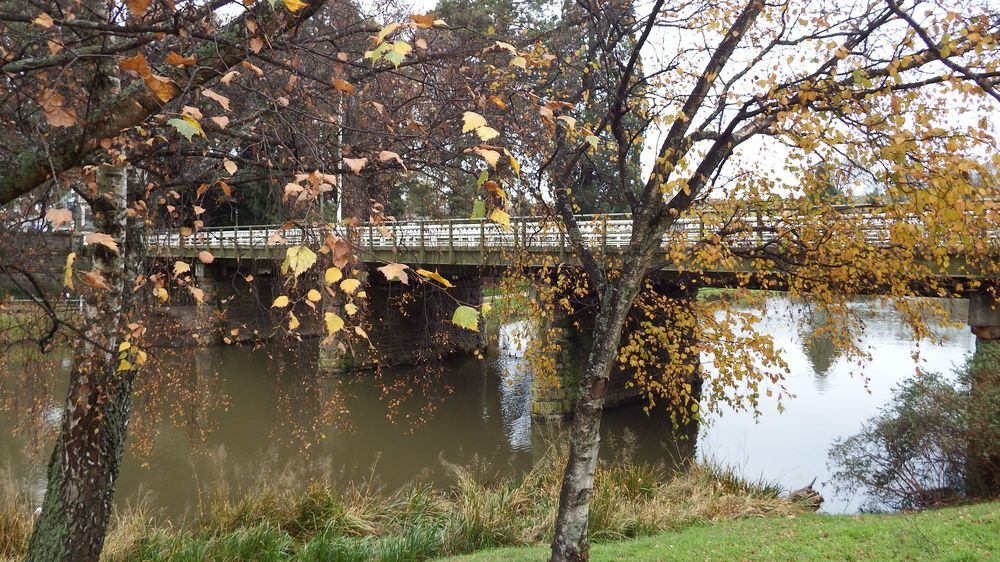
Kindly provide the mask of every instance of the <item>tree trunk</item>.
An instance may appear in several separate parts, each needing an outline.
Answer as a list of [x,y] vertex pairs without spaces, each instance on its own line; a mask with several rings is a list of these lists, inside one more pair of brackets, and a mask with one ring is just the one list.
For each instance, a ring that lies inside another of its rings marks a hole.
[[605,395],[611,370],[617,358],[618,347],[626,317],[639,288],[638,280],[623,272],[622,278],[608,284],[595,320],[592,346],[580,385],[571,427],[569,455],[559,498],[559,506],[551,552],[551,562],[585,561],[589,555],[587,531],[592,490],[600,442],[600,427]]
[[126,215],[128,183],[125,167],[104,166],[97,170],[98,194],[92,201],[97,229],[117,240],[121,254],[99,244],[91,244],[83,249],[77,263],[82,267],[88,257],[92,259],[93,269],[103,277],[108,288],[84,291],[83,311],[85,328],[74,351],[74,362],[60,431],[49,464],[45,498],[29,544],[27,560],[89,562],[99,558],[112,508],[112,499],[123,453],[132,397],[134,370],[119,371],[118,349],[128,322],[125,315],[133,305],[132,286],[144,252],[141,238],[129,235]]

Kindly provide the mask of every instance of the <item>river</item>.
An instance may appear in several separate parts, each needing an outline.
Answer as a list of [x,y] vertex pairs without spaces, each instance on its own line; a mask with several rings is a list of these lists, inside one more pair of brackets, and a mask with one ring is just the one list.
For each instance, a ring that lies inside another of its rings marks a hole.
[[[494,346],[483,359],[452,359],[431,372],[402,369],[388,370],[376,381],[373,375],[338,377],[317,375],[315,342],[303,342],[290,349],[267,345],[254,348],[216,347],[156,352],[156,364],[144,378],[131,437],[133,444],[121,474],[117,500],[121,505],[143,497],[174,519],[193,514],[206,491],[236,494],[256,486],[318,478],[373,482],[391,489],[415,479],[446,487],[451,482],[446,463],[481,464],[497,475],[526,471],[558,435],[559,424],[530,419],[530,382],[513,345]],[[872,351],[872,360],[860,368],[828,345],[803,346],[797,317],[802,308],[784,297],[769,297],[762,329],[773,336],[790,367],[784,387],[796,397],[783,400],[784,411],[779,414],[774,403],[763,397],[759,417],[725,408],[709,417],[691,438],[673,439],[664,415],[648,416],[635,407],[608,411],[603,428],[603,457],[619,455],[671,465],[691,454],[736,468],[744,476],[774,481],[791,490],[816,479],[827,513],[856,512],[862,497],[838,498],[831,491],[827,452],[834,439],[851,434],[889,398],[894,385],[917,370],[949,372],[974,349],[974,338],[965,326],[935,326],[935,332],[945,338],[942,346],[920,345],[919,360],[911,333],[895,313],[884,311],[867,317],[864,346]],[[0,436],[0,467],[39,502],[44,491],[44,469],[70,363],[66,356],[49,356],[39,361],[7,360],[0,386],[0,423],[9,429]],[[955,320],[964,319],[965,301],[949,303]]]

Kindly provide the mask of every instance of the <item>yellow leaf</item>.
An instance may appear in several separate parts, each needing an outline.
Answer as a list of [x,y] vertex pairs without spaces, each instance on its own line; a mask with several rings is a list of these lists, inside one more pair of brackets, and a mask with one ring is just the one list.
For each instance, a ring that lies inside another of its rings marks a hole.
[[486,122],[485,118],[477,113],[469,111],[463,113],[463,127],[462,132],[464,133],[475,130],[480,127],[486,126]]
[[513,170],[516,176],[520,176],[520,165],[518,161],[512,156],[510,156],[509,159],[511,167]]
[[196,303],[200,304],[204,303],[204,292],[202,289],[188,284],[187,288],[190,293],[196,302]]
[[289,313],[288,330],[294,330],[296,329],[301,325],[297,317],[294,313],[290,311]]
[[510,66],[518,67],[522,69],[526,69],[527,63],[525,57],[521,56],[514,56],[509,63]]
[[388,36],[397,29],[399,28],[400,23],[391,23],[386,26],[378,33],[377,38],[377,43],[381,43]]
[[322,298],[321,294],[318,290],[314,289],[310,289],[307,294],[307,299],[312,302],[319,302]]
[[483,149],[476,147],[475,152],[481,156],[489,163],[491,167],[495,168],[498,162],[500,155],[500,153],[496,151],[488,149]]
[[324,320],[326,325],[327,331],[330,335],[334,334],[344,328],[344,322],[342,318],[336,314],[331,312],[326,312],[324,315]]
[[66,262],[64,270],[64,285],[66,288],[73,289],[73,264],[75,260],[76,256],[76,252],[72,252],[67,255]]
[[120,352],[125,351],[131,348],[131,343],[127,341],[124,341],[119,345],[118,350]]
[[489,215],[489,219],[503,226],[505,230],[511,230],[510,225],[510,215],[506,212],[499,208],[495,208]]
[[306,246],[292,246],[287,249],[285,260],[283,262],[281,268],[282,273],[286,275],[289,269],[296,278],[314,265],[318,256]]
[[458,326],[477,332],[479,331],[479,313],[475,308],[463,305],[458,307],[457,307],[453,315],[452,322]]
[[451,288],[455,286],[450,281],[443,277],[436,271],[432,272],[428,270],[422,269],[417,269],[415,272],[424,277],[435,280],[446,287]]
[[190,265],[182,261],[175,261],[173,269],[174,272],[173,277],[176,278],[182,274],[190,272]]
[[277,307],[278,308],[283,308],[289,305],[290,302],[288,297],[284,295],[281,295],[274,300],[271,306],[273,308]]
[[493,128],[488,126],[484,126],[476,129],[476,133],[480,138],[484,142],[499,136],[499,132]]
[[337,267],[331,267],[326,270],[324,277],[325,284],[330,285],[339,281],[343,278],[342,271]]
[[304,8],[308,7],[308,4],[299,0],[283,0],[285,7],[290,11],[294,13]]
[[161,287],[156,287],[153,291],[155,296],[157,296],[161,302],[165,302],[169,299],[169,294],[165,288]]
[[348,303],[344,305],[344,309],[350,317],[354,315],[358,312],[358,308],[355,304],[351,303]]
[[356,279],[351,278],[343,280],[340,284],[340,288],[346,293],[349,294],[353,294],[357,289],[360,285],[360,281]]

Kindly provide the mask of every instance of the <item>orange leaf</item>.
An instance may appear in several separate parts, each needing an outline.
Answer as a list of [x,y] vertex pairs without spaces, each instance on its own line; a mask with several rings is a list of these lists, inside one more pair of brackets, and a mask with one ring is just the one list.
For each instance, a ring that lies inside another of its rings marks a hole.
[[144,77],[150,75],[151,71],[147,61],[143,53],[139,52],[133,57],[124,59],[119,65],[122,70],[129,71],[139,75],[140,77]]
[[143,78],[147,87],[157,98],[164,102],[166,102],[173,98],[175,94],[175,87],[173,82],[168,78],[161,76],[151,74]]
[[125,0],[132,15],[137,18],[141,17],[147,10],[150,4],[150,0]]
[[188,66],[196,64],[196,57],[193,55],[188,57],[184,57],[177,53],[171,50],[166,57],[166,62],[171,65],[178,66]]
[[357,91],[354,86],[348,82],[340,78],[333,79],[333,84],[334,88],[342,92],[349,94],[353,94]]
[[424,15],[410,15],[411,20],[415,23],[417,27],[422,28],[432,28],[435,21],[435,17],[431,14]]

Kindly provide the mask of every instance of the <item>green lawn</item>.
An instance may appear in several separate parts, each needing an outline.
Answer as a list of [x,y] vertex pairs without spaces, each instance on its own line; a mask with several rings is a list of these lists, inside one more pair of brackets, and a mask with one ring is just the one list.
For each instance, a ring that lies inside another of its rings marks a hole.
[[[746,519],[735,522],[691,527],[679,532],[661,534],[642,539],[593,545],[590,560],[650,561],[667,560],[687,561],[782,560],[827,560],[850,561],[916,560],[955,561],[992,560],[1000,558],[1000,502],[905,514],[848,516],[813,515],[776,519]],[[454,562],[531,561],[545,560],[549,551],[543,547],[492,550],[449,559]]]

